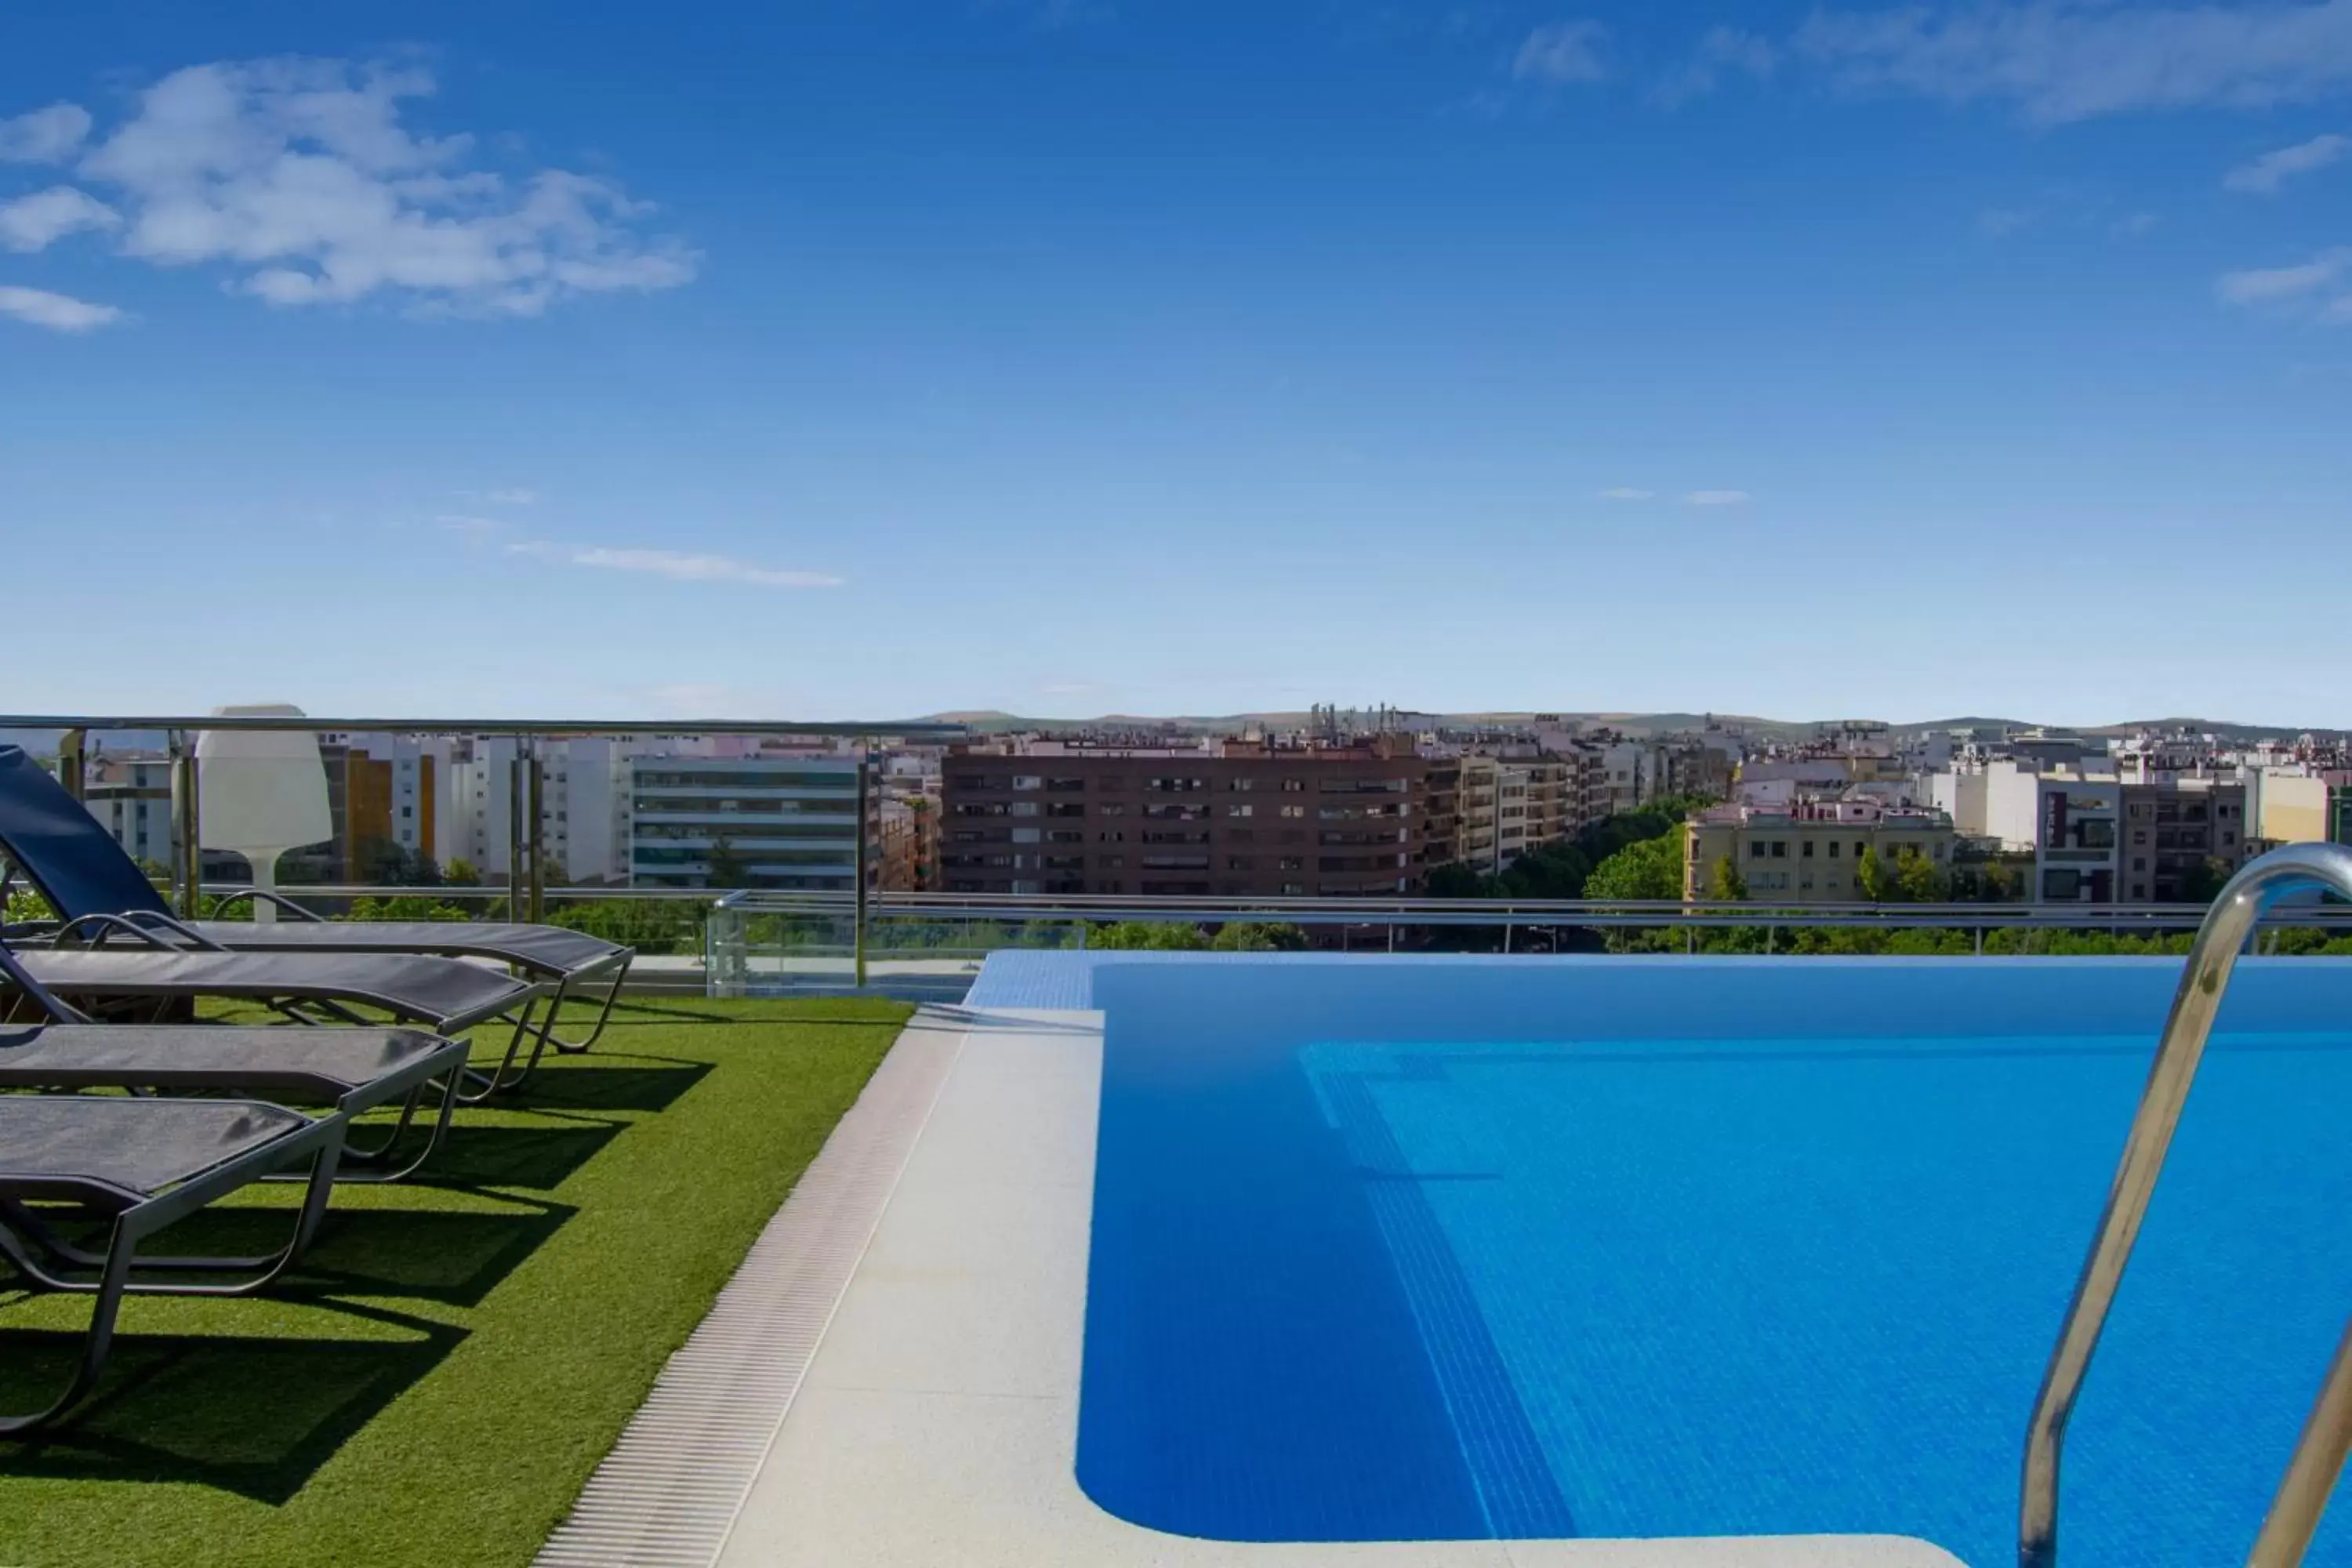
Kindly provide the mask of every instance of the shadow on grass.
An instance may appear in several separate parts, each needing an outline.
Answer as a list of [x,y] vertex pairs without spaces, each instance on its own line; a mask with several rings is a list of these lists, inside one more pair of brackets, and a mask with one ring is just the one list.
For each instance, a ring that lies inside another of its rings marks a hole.
[[273,1293],[287,1299],[320,1300],[353,1296],[424,1300],[468,1309],[478,1304],[578,1211],[567,1205],[541,1205],[531,1211],[491,1214],[454,1211],[357,1211],[332,1216],[308,1254]]
[[[178,1481],[229,1491],[276,1506],[292,1499],[328,1458],[403,1393],[428,1374],[467,1336],[464,1329],[358,1308],[343,1308],[350,1314],[400,1325],[409,1335],[398,1341],[120,1334],[98,1395],[58,1430],[31,1441],[0,1441],[0,1472],[14,1476],[139,1482]],[[0,1407],[26,1410],[46,1402],[64,1382],[79,1346],[72,1332],[19,1331],[0,1335]]]
[[554,1109],[642,1111],[664,1111],[712,1071],[714,1063],[660,1058],[631,1057],[618,1059],[616,1065],[572,1066],[537,1074],[513,1097],[514,1108],[526,1110]]

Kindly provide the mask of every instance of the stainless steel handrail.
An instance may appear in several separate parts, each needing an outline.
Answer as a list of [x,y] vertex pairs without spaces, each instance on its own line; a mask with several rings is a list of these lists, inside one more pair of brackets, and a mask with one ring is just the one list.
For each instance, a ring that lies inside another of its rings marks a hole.
[[[2022,1476],[2019,1546],[2020,1568],[2055,1568],[2060,1468],[2066,1426],[2132,1250],[2237,958],[2269,905],[2292,893],[2318,889],[2352,899],[2352,848],[2308,843],[2273,850],[2246,867],[2225,886],[2201,926],[2189,953],[2105,1206],[2043,1380],[2028,1430]],[[2304,1557],[2352,1442],[2352,1326],[2347,1327],[2247,1563],[2250,1568],[2294,1568]]]

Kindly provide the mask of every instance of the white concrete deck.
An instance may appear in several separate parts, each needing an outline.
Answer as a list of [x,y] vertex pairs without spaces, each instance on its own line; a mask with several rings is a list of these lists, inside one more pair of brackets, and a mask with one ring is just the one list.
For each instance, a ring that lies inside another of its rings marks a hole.
[[1795,1537],[1732,1540],[1243,1544],[1175,1537],[1127,1523],[1097,1507],[1076,1486],[1074,1471],[1102,1037],[1099,1013],[928,1012],[927,1031],[953,1020],[963,1031],[945,1082],[718,1559],[724,1568],[935,1564],[1043,1568],[1217,1564],[1288,1568],[1410,1563],[1444,1568],[1951,1568],[1959,1560],[1925,1542],[1892,1537]]

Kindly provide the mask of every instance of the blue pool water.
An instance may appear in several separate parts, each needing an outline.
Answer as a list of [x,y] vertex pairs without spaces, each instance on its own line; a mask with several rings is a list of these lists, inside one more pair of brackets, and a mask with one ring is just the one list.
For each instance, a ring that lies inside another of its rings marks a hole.
[[[1104,962],[984,976],[981,1004],[1055,985],[1108,1017],[1076,1473],[1099,1505],[1141,1525],[1212,1539],[1290,1541],[1867,1531],[1919,1535],[1979,1565],[2011,1562],[2021,1434],[2137,1095],[2178,970],[2170,963],[1956,961]],[[2101,1564],[2219,1563],[2242,1557],[2352,1304],[2352,1040],[2342,1025],[2352,970],[2322,960],[2243,966],[2071,1431],[2062,1524],[2068,1561]],[[2309,1561],[2352,1565],[2352,1531],[2331,1521]]]

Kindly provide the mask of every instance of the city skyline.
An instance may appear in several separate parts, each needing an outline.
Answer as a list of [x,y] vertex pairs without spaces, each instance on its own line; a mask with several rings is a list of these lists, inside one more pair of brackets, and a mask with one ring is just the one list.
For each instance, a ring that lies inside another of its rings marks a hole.
[[1664,18],[1630,5],[1182,7],[1043,0],[675,19],[447,5],[180,8],[117,0],[20,22],[0,73],[0,399],[15,710],[121,712],[285,699],[316,712],[859,718],[938,711],[1232,713],[1372,692],[1425,710],[2009,714],[2084,726],[2193,713],[2268,727],[2352,726],[2352,668],[2333,633],[2347,504],[2341,434],[2352,407],[2352,2],[2121,7],[2050,0],[1911,7],[1776,5]]

